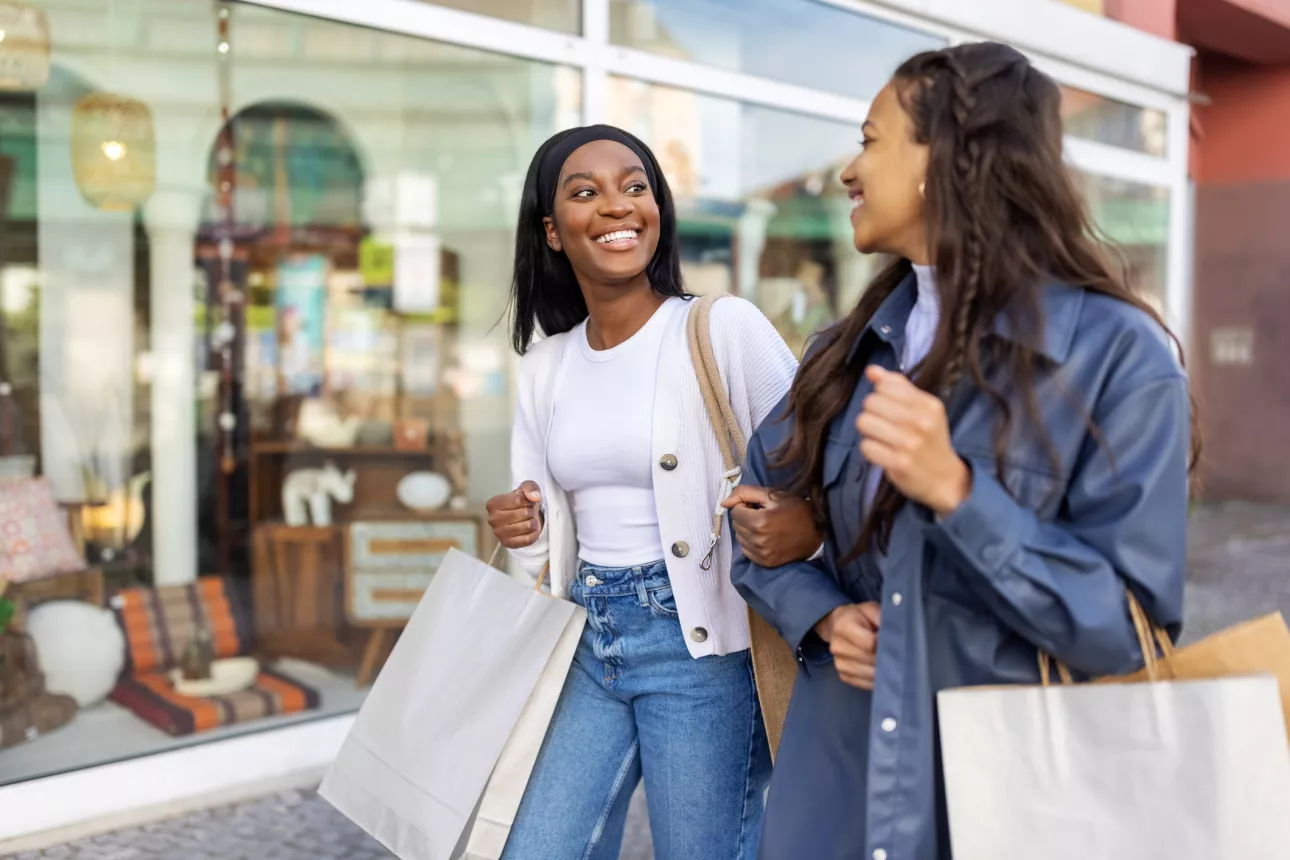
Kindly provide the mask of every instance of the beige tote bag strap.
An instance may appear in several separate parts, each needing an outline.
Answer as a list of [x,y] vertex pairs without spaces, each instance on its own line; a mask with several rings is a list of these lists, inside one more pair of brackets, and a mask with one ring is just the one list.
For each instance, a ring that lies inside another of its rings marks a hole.
[[[1174,646],[1167,632],[1152,622],[1133,591],[1126,586],[1125,591],[1131,620],[1143,655],[1146,673],[1150,682],[1162,681],[1162,667],[1168,667],[1170,658],[1174,655]],[[1040,651],[1039,656],[1040,679],[1043,686],[1050,686],[1051,665],[1055,663],[1062,685],[1074,683],[1069,669],[1061,662],[1053,660],[1046,652]]]
[[710,569],[720,537],[726,511],[721,504],[734,490],[741,478],[741,464],[746,450],[746,441],[728,398],[711,343],[710,318],[712,305],[723,296],[717,295],[698,298],[687,319],[687,338],[700,392],[721,453],[725,470],[722,476],[723,484],[713,515],[709,545],[699,564],[704,571]]

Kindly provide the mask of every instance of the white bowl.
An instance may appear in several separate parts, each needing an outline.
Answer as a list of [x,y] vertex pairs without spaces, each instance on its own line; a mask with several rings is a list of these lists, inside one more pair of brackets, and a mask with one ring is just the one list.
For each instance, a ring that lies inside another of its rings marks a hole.
[[236,657],[226,659],[214,660],[211,669],[212,677],[208,679],[196,680],[185,679],[180,669],[171,670],[170,677],[177,693],[184,696],[199,698],[228,695],[247,688],[253,684],[259,674],[259,662],[254,657]]
[[396,488],[396,496],[403,505],[415,511],[432,511],[442,508],[450,499],[452,492],[451,483],[443,475],[428,471],[410,473],[402,478]]

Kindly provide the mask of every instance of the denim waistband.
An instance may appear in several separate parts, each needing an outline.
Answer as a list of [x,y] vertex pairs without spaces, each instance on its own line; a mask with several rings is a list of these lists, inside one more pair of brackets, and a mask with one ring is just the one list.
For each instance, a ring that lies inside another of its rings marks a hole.
[[643,605],[647,605],[651,593],[670,586],[666,563],[659,560],[640,565],[625,567],[606,566],[580,561],[577,582],[573,588],[575,602],[581,603],[585,597],[593,595],[604,598],[633,596]]
[[584,577],[589,574],[594,574],[597,579],[607,584],[612,584],[622,582],[630,582],[638,579],[651,578],[667,574],[666,562],[662,560],[651,561],[643,564],[623,567],[598,565],[579,559],[578,569],[580,577]]

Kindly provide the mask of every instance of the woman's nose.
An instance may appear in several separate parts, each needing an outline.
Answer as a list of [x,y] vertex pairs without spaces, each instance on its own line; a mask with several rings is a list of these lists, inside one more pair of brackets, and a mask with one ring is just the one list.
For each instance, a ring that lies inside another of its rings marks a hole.
[[608,217],[621,218],[631,213],[634,209],[634,205],[630,198],[623,194],[603,195],[601,212]]

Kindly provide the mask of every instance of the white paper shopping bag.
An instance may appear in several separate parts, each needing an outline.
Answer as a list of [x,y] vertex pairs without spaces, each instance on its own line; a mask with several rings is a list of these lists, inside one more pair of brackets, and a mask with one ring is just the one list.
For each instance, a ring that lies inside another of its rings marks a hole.
[[1066,686],[943,690],[938,697],[944,775],[954,860],[1000,860],[1007,857],[1064,860],[1285,860],[1290,857],[1290,757],[1276,679],[1268,675],[1211,680]]
[[[461,860],[471,839],[477,810],[486,809],[490,817],[477,840],[508,830],[524,788],[535,759],[585,621],[585,611],[571,603],[551,598],[454,549],[447,555],[368,696],[319,793],[403,860]],[[494,860],[501,852],[481,843],[477,857]]]

